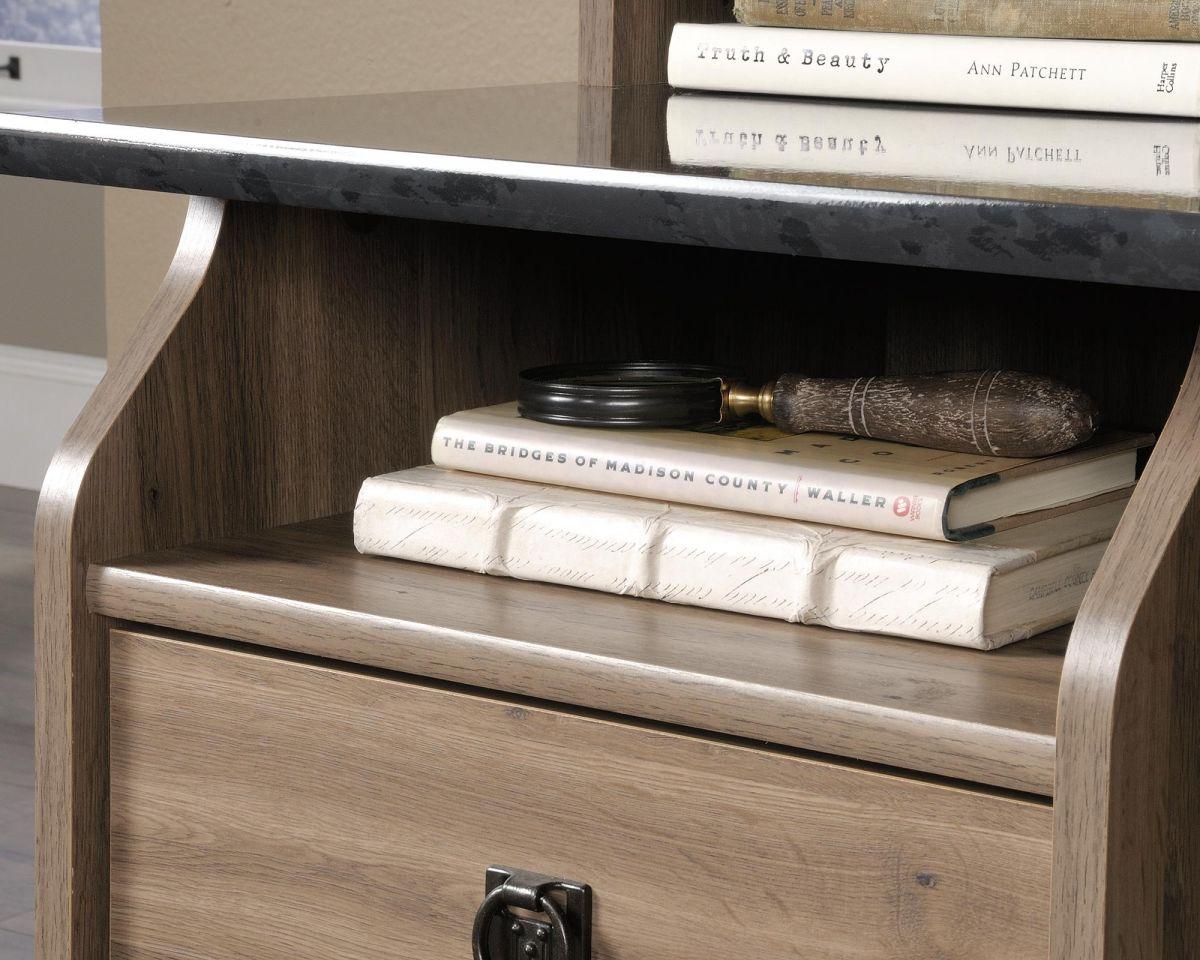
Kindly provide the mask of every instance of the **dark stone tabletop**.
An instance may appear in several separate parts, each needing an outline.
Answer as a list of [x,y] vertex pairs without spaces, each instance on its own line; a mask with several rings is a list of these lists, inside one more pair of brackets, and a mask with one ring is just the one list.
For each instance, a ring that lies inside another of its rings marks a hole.
[[[0,173],[353,212],[840,259],[1184,289],[1200,289],[1200,126],[1193,121],[1029,113],[756,98],[754,111],[738,108],[739,99],[676,93],[658,86],[610,89],[557,84],[372,96],[74,111],[52,115],[0,114]],[[787,160],[767,160],[772,144],[785,145],[798,147]],[[995,162],[975,167],[980,148],[994,150]]]

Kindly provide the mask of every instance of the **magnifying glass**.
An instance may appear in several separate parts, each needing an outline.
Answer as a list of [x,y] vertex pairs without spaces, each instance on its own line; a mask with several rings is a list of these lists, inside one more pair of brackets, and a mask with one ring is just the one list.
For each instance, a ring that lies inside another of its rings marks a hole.
[[987,456],[1033,458],[1063,452],[1092,438],[1100,418],[1094,402],[1083,392],[1048,376],[1003,370],[832,379],[786,373],[765,384],[754,384],[726,367],[674,363],[626,362],[552,365],[525,370],[519,375],[518,410],[521,416],[543,422],[582,427],[651,428],[696,428],[728,423],[756,416],[792,433],[829,432]]

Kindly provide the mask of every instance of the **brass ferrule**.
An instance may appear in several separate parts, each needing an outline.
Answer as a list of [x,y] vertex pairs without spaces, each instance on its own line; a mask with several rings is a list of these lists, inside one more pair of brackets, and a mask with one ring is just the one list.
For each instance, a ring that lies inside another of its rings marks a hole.
[[723,384],[724,403],[722,420],[731,419],[740,419],[755,413],[768,422],[774,422],[773,403],[775,380],[756,388],[744,382],[735,381]]

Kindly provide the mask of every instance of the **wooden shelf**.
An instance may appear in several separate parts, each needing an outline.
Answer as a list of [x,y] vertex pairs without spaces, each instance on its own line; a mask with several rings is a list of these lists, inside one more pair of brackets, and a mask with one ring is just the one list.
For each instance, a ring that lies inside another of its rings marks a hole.
[[349,516],[343,515],[91,566],[87,594],[93,611],[112,617],[455,682],[1044,795],[1053,791],[1058,686],[1068,631],[1063,629],[990,653],[812,627],[539,584],[527,583],[358,554],[352,547]]

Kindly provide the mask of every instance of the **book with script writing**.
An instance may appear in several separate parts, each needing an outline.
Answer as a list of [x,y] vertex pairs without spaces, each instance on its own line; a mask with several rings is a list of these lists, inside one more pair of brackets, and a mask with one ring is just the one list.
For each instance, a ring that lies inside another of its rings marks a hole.
[[790,435],[769,426],[704,431],[593,429],[548,424],[519,417],[515,402],[450,414],[439,421],[432,442],[432,460],[438,466],[531,481],[938,540],[967,540],[1042,518],[1047,511],[1065,511],[1099,496],[1111,496],[1135,483],[1137,449],[1153,439],[1145,435],[1111,434],[1063,454],[1034,461],[955,453],[867,439],[816,433]]
[[1195,41],[1200,39],[1200,0],[835,0],[734,0],[734,12],[739,22],[752,25],[933,34],[961,34],[1030,37]]
[[679,24],[674,27],[668,55],[668,81],[677,88],[765,94],[1192,117],[1200,116],[1200,46],[1195,44],[1092,40],[1066,40],[875,33],[745,26],[736,24]]
[[362,487],[354,515],[355,545],[361,552],[485,573],[858,631],[889,634],[983,649],[994,648],[1073,620],[1124,506],[1123,499],[1000,533],[985,540],[951,544],[571,489],[427,467],[367,479]]

